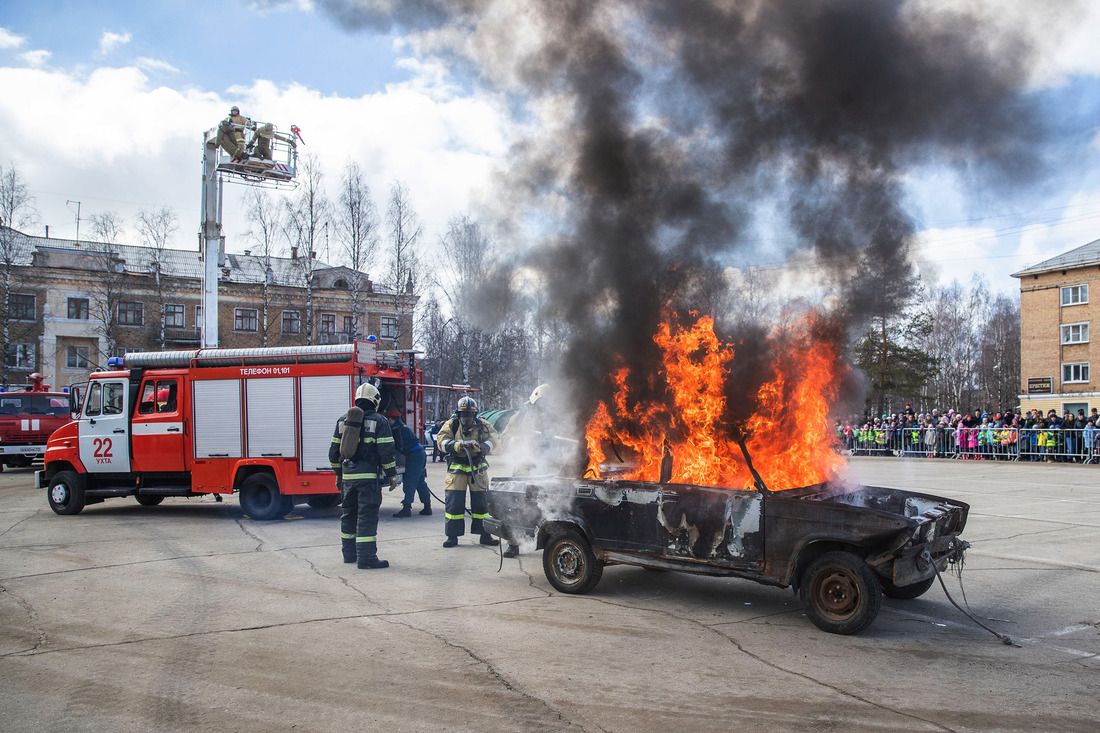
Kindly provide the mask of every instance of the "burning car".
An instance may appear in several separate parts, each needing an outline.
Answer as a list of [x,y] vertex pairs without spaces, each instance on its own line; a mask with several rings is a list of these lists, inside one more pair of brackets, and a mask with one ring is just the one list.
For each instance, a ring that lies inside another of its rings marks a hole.
[[[966,524],[969,505],[938,496],[848,483],[842,477],[846,463],[826,419],[847,369],[834,340],[814,335],[829,332],[808,319],[753,349],[719,337],[709,316],[688,325],[669,320],[652,339],[660,351],[661,365],[655,373],[624,365],[610,375],[611,394],[587,412],[582,440],[573,440],[577,455],[552,457],[550,440],[530,449],[525,465],[537,465],[530,475],[491,479],[487,531],[515,542],[543,549],[543,566],[549,582],[562,593],[587,593],[598,584],[605,564],[624,564],[746,579],[796,590],[810,620],[826,632],[856,634],[875,621],[883,595],[914,599],[930,589],[938,572],[961,560],[967,544],[959,537]],[[772,355],[768,368],[738,369],[734,352],[748,353],[749,364],[762,364],[761,354]]]
[[895,489],[830,482],[776,492],[642,481],[532,476],[492,479],[489,492],[490,517],[484,525],[491,534],[543,548],[543,567],[549,583],[562,593],[583,594],[595,588],[606,564],[623,564],[710,575],[739,577],[770,585],[795,588],[810,621],[826,632],[851,635],[869,626],[877,616],[883,595],[909,600],[925,593],[949,563],[961,561],[967,544],[958,537],[966,524],[968,504],[939,497]]

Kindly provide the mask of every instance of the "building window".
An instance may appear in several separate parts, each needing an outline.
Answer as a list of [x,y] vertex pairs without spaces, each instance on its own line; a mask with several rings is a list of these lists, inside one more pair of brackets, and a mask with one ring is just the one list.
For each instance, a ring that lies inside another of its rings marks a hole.
[[1067,306],[1088,303],[1088,284],[1081,284],[1083,285],[1069,286],[1060,288],[1061,296],[1061,306]]
[[130,348],[122,346],[116,346],[114,356],[119,357],[124,357],[128,353],[139,353],[144,350],[140,348]]
[[90,361],[90,346],[68,346],[66,349],[66,367],[72,369],[88,369],[93,366]]
[[336,318],[335,314],[327,313],[322,313],[320,317],[320,333],[330,334],[336,332]]
[[34,365],[35,348],[33,343],[9,343],[5,349],[5,363],[9,368],[22,369],[32,369]]
[[380,337],[384,338],[395,339],[397,338],[398,330],[398,320],[396,317],[386,316],[382,316],[380,320]]
[[1068,363],[1062,365],[1062,383],[1089,382],[1089,363]]
[[67,302],[67,319],[89,320],[89,298],[68,297]]
[[164,320],[164,326],[172,328],[183,328],[185,325],[185,305],[168,304],[165,305]]
[[118,324],[124,326],[139,326],[143,325],[143,303],[137,302],[120,302],[118,306]]
[[343,333],[347,335],[350,339],[353,335],[354,328],[353,321],[354,320],[352,316],[343,316]]
[[300,333],[301,321],[300,311],[283,310],[282,315],[282,333],[287,334],[296,335]]
[[12,320],[34,321],[36,319],[35,296],[32,294],[11,294],[9,302],[9,313]]
[[235,308],[234,330],[241,331],[254,332],[258,331],[258,310],[246,308]]
[[1088,343],[1089,339],[1088,328],[1088,323],[1076,323],[1074,324],[1066,324],[1061,326],[1061,345],[1071,344]]
[[203,324],[203,313],[201,304],[200,305],[195,306],[195,321],[196,327],[202,328]]

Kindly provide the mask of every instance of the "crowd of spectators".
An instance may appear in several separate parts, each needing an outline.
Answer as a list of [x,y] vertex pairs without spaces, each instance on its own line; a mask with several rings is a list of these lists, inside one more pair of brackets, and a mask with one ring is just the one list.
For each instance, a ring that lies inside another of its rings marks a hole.
[[986,412],[966,414],[950,409],[941,413],[937,408],[928,413],[916,413],[909,402],[901,413],[860,416],[837,422],[836,429],[843,446],[852,455],[891,455],[903,457],[952,458],[967,460],[1014,460],[1087,463],[1100,463],[1100,417],[1096,407],[1087,416],[1082,408],[1073,413],[1067,410],[1060,417],[1053,408],[1044,415],[1041,410]]

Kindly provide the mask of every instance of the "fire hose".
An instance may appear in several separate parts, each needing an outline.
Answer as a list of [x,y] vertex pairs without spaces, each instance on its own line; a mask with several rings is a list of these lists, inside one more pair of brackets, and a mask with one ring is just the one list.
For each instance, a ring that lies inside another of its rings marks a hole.
[[[469,447],[466,443],[474,441],[456,441],[455,446],[463,451],[467,458],[468,463],[472,469],[474,462],[473,454],[470,452]],[[483,471],[475,471],[471,470],[471,478],[477,486],[483,490],[488,490],[488,484],[482,484],[478,477],[484,473]],[[503,555],[498,541],[497,547],[499,560],[497,573],[501,571],[503,563]],[[438,502],[446,508],[446,502],[438,496],[429,488],[429,494]],[[464,506],[464,515],[473,516],[471,511]]]
[[[974,614],[967,610],[962,608],[954,599],[948,591],[939,569],[932,560],[931,556],[926,549],[921,556],[925,561],[931,564],[936,574],[936,576],[945,594],[952,605],[976,624],[998,638],[1003,644],[1021,648],[1023,647],[1006,634],[999,633],[982,623]],[[967,543],[963,542],[962,550],[970,545]],[[960,569],[959,579],[961,587],[961,571]]]

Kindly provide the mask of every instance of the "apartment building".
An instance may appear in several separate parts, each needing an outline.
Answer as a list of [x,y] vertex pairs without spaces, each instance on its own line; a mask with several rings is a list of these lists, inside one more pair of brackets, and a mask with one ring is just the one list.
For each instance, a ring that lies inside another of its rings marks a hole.
[[[104,367],[109,357],[127,352],[199,348],[201,333],[203,264],[198,250],[163,249],[29,236],[11,229],[0,232],[13,264],[7,317],[8,337],[4,352],[8,387],[26,384],[29,373],[38,371],[56,388],[84,380],[90,371]],[[222,254],[219,271],[218,296],[219,345],[228,348],[343,343],[375,334],[382,349],[412,349],[412,326],[417,297],[408,292],[396,293],[380,292],[366,274],[293,253],[291,257],[267,257],[247,251],[242,254]]]
[[1100,240],[1096,240],[1013,274],[1020,282],[1021,304],[1021,388],[1020,402],[1022,409],[1056,410],[1060,416],[1064,410],[1084,409],[1087,415],[1091,407],[1100,407],[1100,375],[1090,369],[1095,363],[1100,369],[1100,344],[1093,345],[1090,332],[1091,323],[1100,316]]

